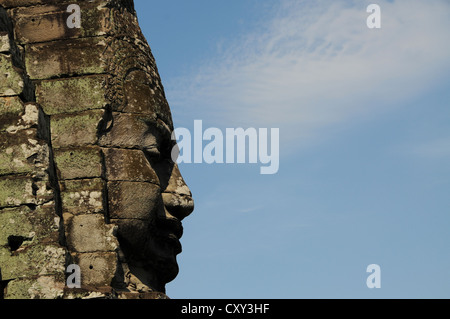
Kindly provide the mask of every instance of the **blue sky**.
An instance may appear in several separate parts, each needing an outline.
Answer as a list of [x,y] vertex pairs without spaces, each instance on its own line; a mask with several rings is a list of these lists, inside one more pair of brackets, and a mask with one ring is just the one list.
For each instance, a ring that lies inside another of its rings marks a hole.
[[[140,24],[155,57],[177,127],[193,128],[194,120],[203,120],[203,127],[232,128],[280,128],[280,169],[276,175],[259,175],[259,164],[181,164],[180,169],[194,196],[196,207],[194,213],[184,221],[183,252],[179,257],[180,275],[166,287],[168,295],[173,298],[450,298],[450,166],[450,43],[448,39],[450,3],[444,0],[353,1],[177,0],[157,1],[135,0]],[[372,2],[381,6],[382,29],[368,29],[366,8]],[[381,265],[381,289],[368,289],[366,267],[371,264]]]

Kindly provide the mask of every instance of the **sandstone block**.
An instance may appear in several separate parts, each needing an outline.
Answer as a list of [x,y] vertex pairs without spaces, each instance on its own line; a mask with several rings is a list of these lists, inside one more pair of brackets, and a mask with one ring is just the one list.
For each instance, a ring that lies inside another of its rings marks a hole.
[[[5,98],[5,97],[0,99],[0,107],[5,108],[0,111],[5,113],[4,117],[0,122],[0,132],[5,131],[14,134],[22,130],[26,130],[30,128],[38,128],[38,137],[48,140],[47,127],[47,120],[39,106],[33,103],[29,103],[23,104],[18,97]],[[31,131],[27,131],[31,135],[35,135]]]
[[99,148],[94,147],[90,148],[86,147],[84,148],[78,148],[58,149],[54,151],[54,160],[56,164],[57,173],[60,179],[66,180],[69,179],[78,179],[97,178],[102,176],[102,157]]
[[60,184],[62,203],[63,212],[67,212],[75,215],[78,214],[101,213],[106,211],[105,205],[104,194],[106,188],[105,183],[102,179],[90,179],[86,180],[72,180],[62,181]]
[[24,174],[26,173],[31,175],[39,171],[43,171],[49,167],[49,149],[46,142],[38,139],[37,129],[29,129],[27,130],[22,130],[15,134],[5,133],[6,132],[0,133],[0,149],[5,150],[0,153],[0,175],[19,174]]
[[88,74],[99,74],[107,72],[107,65],[103,55],[107,45],[105,37],[95,37],[93,38],[85,38],[44,43],[26,45],[25,49],[26,53],[25,63],[28,74],[32,80],[43,79],[49,79],[54,77],[69,76]]
[[40,205],[53,199],[53,191],[50,187],[47,181],[36,181],[29,177],[17,177],[10,176],[6,177],[0,178],[0,207],[10,207],[30,204],[31,205]]
[[100,137],[99,144],[106,147],[125,148],[138,148],[145,147],[143,148],[157,147],[158,143],[157,137],[154,131],[154,127],[157,121],[156,114],[150,115],[143,115],[129,114],[113,112],[113,117],[114,119],[113,124],[108,132]]
[[0,96],[9,96],[20,95],[24,89],[24,85],[23,72],[19,69],[13,65],[11,55],[0,54]]
[[116,274],[118,262],[116,252],[103,252],[101,253],[82,253],[72,254],[73,262],[80,267],[81,275],[81,286],[91,286],[95,287],[110,286]]
[[21,118],[25,113],[25,108],[24,104],[21,99],[17,96],[10,97],[0,97],[0,132],[5,131],[9,127],[17,125]]
[[29,279],[20,279],[14,280],[8,283],[7,293],[6,291],[5,299],[52,299],[58,299],[63,297],[64,295],[65,278],[63,273],[59,274],[50,276],[42,276],[37,278]]
[[108,182],[109,214],[110,218],[115,219],[150,219],[154,211],[162,207],[160,186],[150,183],[134,182]]
[[75,216],[66,212],[63,216],[65,225],[67,244],[70,251],[82,253],[91,252],[114,252],[118,247],[117,239],[114,235],[114,226],[107,224],[103,215],[101,214],[77,215]]
[[106,78],[103,74],[99,76],[90,76],[42,81],[36,85],[36,99],[38,104],[40,104],[47,115],[51,115],[63,113],[72,113],[95,109],[104,108],[108,103],[105,97],[105,88],[104,90]]
[[31,245],[20,251],[11,252],[10,249],[4,247],[0,248],[0,262],[3,280],[10,280],[18,278],[33,278],[31,277],[50,275],[60,273],[64,273],[65,269],[66,252],[65,249],[57,245],[36,244],[38,245]]
[[98,138],[98,127],[104,116],[104,110],[93,110],[75,114],[61,114],[52,116],[50,121],[51,129],[52,146],[55,148],[84,146],[97,144]]
[[81,28],[69,28],[67,21],[72,12],[68,12],[68,3],[57,3],[40,6],[25,7],[19,8],[13,10],[13,18],[15,22],[15,36],[18,42],[22,44],[26,43],[45,42],[66,39],[84,37],[90,37],[104,35],[110,30],[109,15],[109,9],[101,6],[102,1],[79,1]]
[[145,156],[143,151],[139,150],[111,149],[103,149],[105,157],[106,175],[108,181],[133,181],[148,182],[158,184],[159,182],[158,177]]
[[37,242],[44,240],[48,242],[52,242],[57,243],[59,234],[60,220],[57,216],[54,204],[39,206],[34,210],[26,206],[8,208],[0,210],[0,246],[7,247],[11,249],[11,245],[16,246],[14,250],[19,250]]

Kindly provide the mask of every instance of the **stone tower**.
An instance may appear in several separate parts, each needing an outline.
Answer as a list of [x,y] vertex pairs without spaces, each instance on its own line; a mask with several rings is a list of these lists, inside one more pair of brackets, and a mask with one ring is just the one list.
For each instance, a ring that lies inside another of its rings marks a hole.
[[0,299],[109,298],[165,298],[165,284],[175,278],[178,272],[176,257],[182,250],[179,241],[183,231],[181,220],[193,211],[192,196],[171,156],[173,124],[170,111],[152,53],[139,27],[132,0],[0,0]]

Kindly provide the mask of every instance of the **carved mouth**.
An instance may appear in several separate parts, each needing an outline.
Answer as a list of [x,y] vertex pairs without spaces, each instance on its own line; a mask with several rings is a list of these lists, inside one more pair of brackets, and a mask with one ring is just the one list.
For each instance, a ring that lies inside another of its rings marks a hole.
[[180,221],[174,217],[170,219],[159,219],[155,221],[154,226],[153,233],[155,238],[160,246],[166,250],[172,251],[176,254],[181,253],[182,249],[181,245],[180,240],[183,234],[183,227]]

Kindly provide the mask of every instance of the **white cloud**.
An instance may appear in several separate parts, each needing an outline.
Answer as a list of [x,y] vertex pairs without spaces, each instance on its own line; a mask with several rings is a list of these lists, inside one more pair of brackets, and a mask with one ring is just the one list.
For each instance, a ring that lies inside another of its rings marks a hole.
[[306,143],[326,132],[325,128],[338,124],[342,124],[353,118],[370,114],[411,100],[435,86],[450,69],[450,42],[447,37],[450,26],[450,2],[442,0],[377,1],[382,11],[382,29],[367,29],[366,22],[368,15],[365,8],[372,2],[356,1],[311,1],[285,0],[274,6],[271,20],[266,20],[261,28],[235,38],[227,47],[195,73],[173,80],[169,86],[168,95],[174,108],[189,111],[190,117],[215,119],[217,125],[234,126],[281,127],[283,136],[289,136]]

